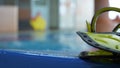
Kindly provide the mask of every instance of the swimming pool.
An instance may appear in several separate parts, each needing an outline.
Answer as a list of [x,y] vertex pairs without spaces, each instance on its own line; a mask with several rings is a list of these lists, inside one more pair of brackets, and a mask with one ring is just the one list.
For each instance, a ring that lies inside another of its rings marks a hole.
[[[7,67],[14,68],[93,68],[109,67],[116,66],[116,63],[115,65],[103,64],[98,64],[86,62],[83,60],[79,59],[79,57],[78,57],[80,52],[88,50],[92,50],[95,49],[91,47],[85,43],[79,38],[75,32],[22,32],[18,33],[2,34],[0,36],[0,67],[3,68],[9,68]],[[118,64],[117,66],[119,66]]]

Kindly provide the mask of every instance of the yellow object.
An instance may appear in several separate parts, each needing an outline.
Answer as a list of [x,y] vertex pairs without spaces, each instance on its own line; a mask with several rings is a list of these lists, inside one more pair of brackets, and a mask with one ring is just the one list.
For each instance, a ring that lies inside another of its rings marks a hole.
[[44,31],[46,28],[46,23],[44,19],[39,15],[40,16],[37,16],[33,19],[30,21],[30,23],[34,30],[37,31],[37,30]]

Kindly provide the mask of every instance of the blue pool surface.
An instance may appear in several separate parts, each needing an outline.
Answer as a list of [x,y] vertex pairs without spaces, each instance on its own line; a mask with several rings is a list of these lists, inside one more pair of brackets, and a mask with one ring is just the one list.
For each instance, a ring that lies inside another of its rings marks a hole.
[[78,57],[80,53],[81,52],[87,50],[93,50],[95,49],[91,47],[82,41],[78,35],[74,32],[43,32],[21,32],[19,33],[14,33],[4,34],[0,34],[0,68],[103,68],[101,67],[106,68],[120,67],[120,64],[103,64],[97,63],[87,62],[83,60]]

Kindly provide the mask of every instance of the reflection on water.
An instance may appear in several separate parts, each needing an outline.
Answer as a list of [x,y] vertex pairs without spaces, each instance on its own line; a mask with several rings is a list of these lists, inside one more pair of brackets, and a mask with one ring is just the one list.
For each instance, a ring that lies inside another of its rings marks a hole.
[[[5,39],[3,39],[7,37],[3,37],[1,38],[0,36],[1,41],[0,42],[0,49],[9,50],[23,52],[29,54],[27,53],[32,54],[49,54],[65,56],[78,56],[81,51],[87,50],[91,50],[93,48],[89,46],[81,40],[79,36],[74,32],[20,32],[20,33],[16,35],[19,37],[14,37],[17,39],[12,40],[14,39],[9,40],[9,41]],[[6,38],[9,39],[9,37]],[[6,36],[8,36],[7,34]]]

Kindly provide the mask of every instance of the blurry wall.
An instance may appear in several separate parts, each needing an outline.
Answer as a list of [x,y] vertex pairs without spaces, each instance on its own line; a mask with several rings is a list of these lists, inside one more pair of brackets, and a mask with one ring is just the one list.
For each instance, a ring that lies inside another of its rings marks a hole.
[[18,8],[18,12],[17,10],[18,14],[18,18],[17,16],[18,20],[18,24],[17,27],[18,25],[18,30],[31,30],[32,29],[30,25],[29,24],[31,12],[30,11],[30,0],[0,0],[0,6],[17,6]]
[[30,12],[31,8],[31,3],[30,2],[32,1],[28,0],[18,0],[18,4],[17,4],[19,7],[19,28],[20,32],[22,30],[31,30],[32,29],[29,22],[30,22],[31,10]]
[[86,24],[86,20],[89,22],[91,22],[92,16],[93,18],[94,10],[94,0],[77,0],[77,5],[76,16],[76,20],[75,29],[81,31],[86,31],[86,27],[87,29]]
[[90,22],[91,22],[92,17],[94,12],[94,0],[60,0],[59,5],[60,19],[59,17],[60,21],[60,25],[59,26],[61,30],[66,30],[64,29],[70,30],[74,30],[79,31],[77,30],[82,31],[86,31],[86,20]]
[[75,13],[77,6],[77,2],[76,4],[77,0],[59,0],[59,14],[60,18],[58,19],[60,19],[60,23],[59,26],[61,30],[67,29],[68,30],[69,29],[70,30],[75,28],[76,19],[75,21],[76,17]]
[[18,19],[19,23],[18,21],[19,25],[18,23],[19,30],[32,30],[32,27],[30,25],[30,21],[31,17],[33,17],[39,12],[40,12],[42,17],[46,20],[47,24],[47,28],[50,29],[61,29],[66,30],[64,29],[73,30],[78,30],[85,31],[86,29],[86,23],[85,23],[87,19],[90,22],[94,12],[93,13],[94,8],[93,5],[94,7],[94,2],[93,2],[94,0],[0,0],[0,5],[9,5],[16,6],[20,7],[18,9],[18,13],[19,17],[18,15],[19,21]]
[[59,28],[60,23],[58,22],[60,22],[59,17],[60,17],[59,14],[59,0],[50,0],[49,3],[50,3],[49,6],[49,22],[48,26],[49,24],[49,29],[56,30],[60,29]]
[[0,33],[11,32],[18,32],[18,7],[16,6],[0,6]]
[[[111,7],[115,7],[120,8],[120,0],[109,0],[110,5]],[[118,14],[120,18],[120,13],[114,11],[110,11],[109,14],[109,18],[111,19],[115,19]]]

